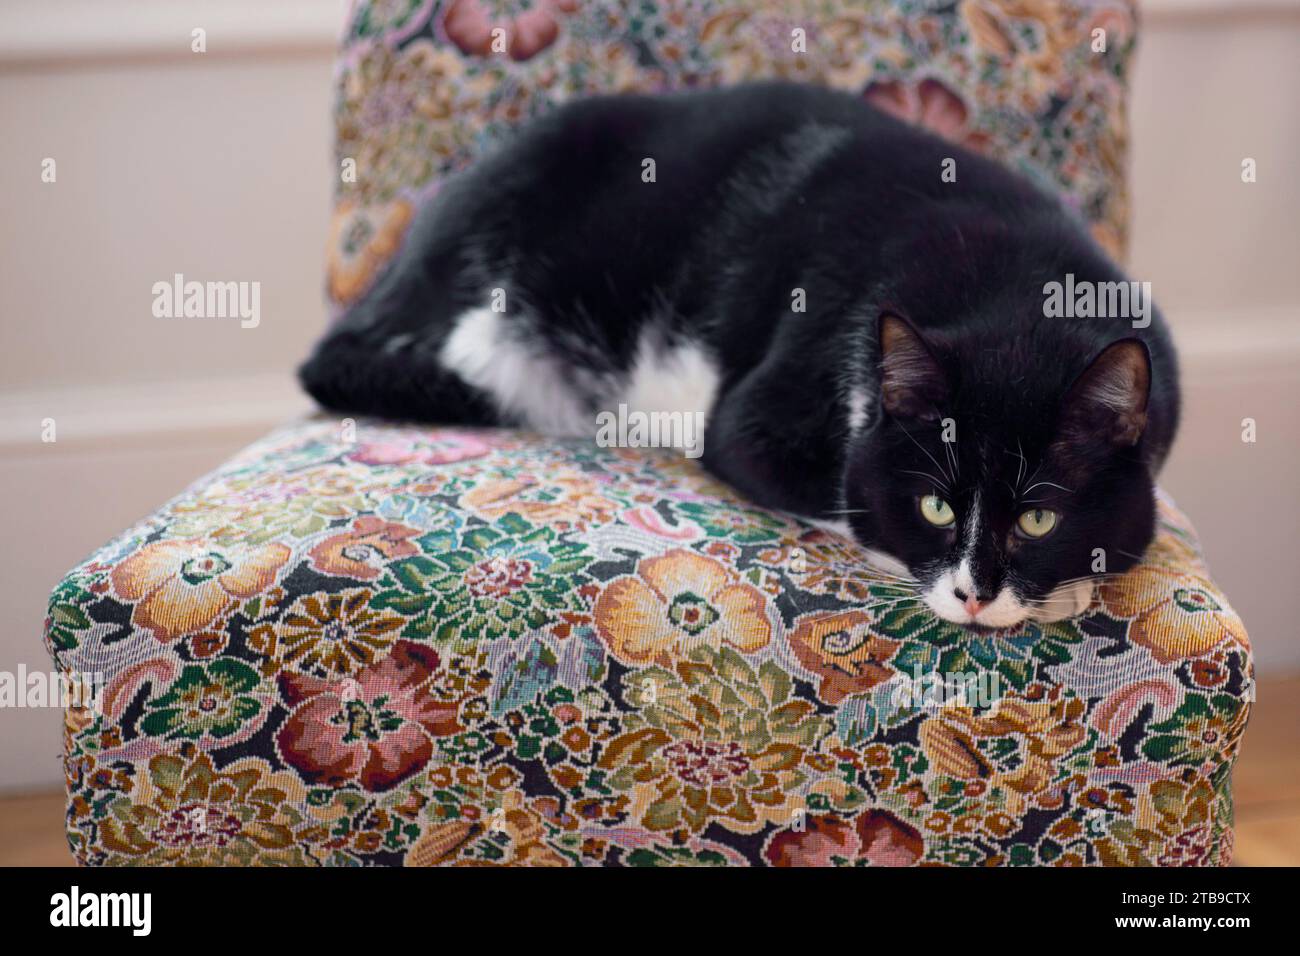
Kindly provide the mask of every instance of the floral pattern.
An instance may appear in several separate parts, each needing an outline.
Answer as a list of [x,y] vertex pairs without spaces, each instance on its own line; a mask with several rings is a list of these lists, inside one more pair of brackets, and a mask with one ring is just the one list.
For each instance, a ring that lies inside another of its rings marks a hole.
[[635,574],[617,579],[603,590],[595,603],[593,614],[598,632],[616,657],[628,663],[671,662],[673,651],[697,641],[717,646],[728,645],[746,651],[755,651],[769,643],[772,628],[767,618],[765,596],[750,584],[742,583],[722,563],[693,551],[678,549],[646,559],[639,563]]
[[310,783],[338,786],[355,780],[365,791],[388,790],[426,766],[433,754],[433,739],[459,731],[456,702],[438,699],[430,686],[439,665],[439,655],[429,647],[402,641],[381,661],[359,671],[355,680],[330,681],[288,672],[281,672],[278,681],[285,703],[293,709],[275,738],[285,761]]
[[662,0],[373,0],[354,4],[337,76],[337,159],[341,172],[328,247],[327,288],[336,307],[343,308],[366,290],[402,243],[416,209],[436,194],[444,179],[490,148],[519,123],[570,99],[595,93],[669,91],[776,77],[826,85],[850,92],[970,148],[993,155],[1062,195],[1108,251],[1122,258],[1126,244],[1126,82],[1136,37],[1134,0],[965,0],[944,4],[923,0],[859,3],[852,0]]
[[[258,442],[69,573],[51,595],[44,640],[59,669],[105,674],[101,698],[65,712],[68,841],[83,865],[807,866],[1227,864],[1232,850],[1231,772],[1253,699],[1253,664],[1242,624],[1211,580],[1186,520],[1162,498],[1159,535],[1140,566],[1107,581],[1080,618],[975,636],[935,618],[893,580],[874,575],[851,540],[753,507],[679,455],[547,441],[520,433],[313,419]],[[834,86],[1009,164],[1059,192],[1113,254],[1125,248],[1125,83],[1135,40],[1132,0],[904,0],[867,4],[836,0],[372,0],[354,3],[336,76],[338,188],[328,248],[327,292],[340,309],[369,289],[441,183],[528,117],[590,92],[671,90],[777,76]],[[951,698],[954,686],[992,692]]]
[[[1107,581],[1081,618],[976,636],[937,620],[893,580],[875,576],[852,541],[778,513],[756,510],[675,452],[604,449],[508,431],[412,427],[362,420],[345,429],[323,417],[287,427],[259,442],[73,570],[51,595],[45,643],[60,668],[106,675],[98,705],[68,709],[65,722],[69,844],[82,864],[823,866],[1226,864],[1232,851],[1231,773],[1254,693],[1249,645],[1240,621],[1210,579],[1186,520],[1162,497],[1158,536],[1139,567]],[[990,697],[951,697],[954,680],[991,689]],[[267,502],[294,502],[293,520],[272,518]]]
[[254,597],[274,582],[276,571],[286,563],[291,553],[285,545],[277,543],[251,549],[214,547],[198,539],[154,541],[115,567],[110,576],[114,592],[122,599],[132,602],[132,623],[164,643],[206,629],[242,598]]

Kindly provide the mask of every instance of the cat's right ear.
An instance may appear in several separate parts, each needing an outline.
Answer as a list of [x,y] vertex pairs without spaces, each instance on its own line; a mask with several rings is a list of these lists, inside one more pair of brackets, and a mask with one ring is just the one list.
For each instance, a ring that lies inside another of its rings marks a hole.
[[948,383],[941,367],[922,338],[907,321],[887,311],[879,317],[878,338],[881,356],[881,403],[886,413],[896,418],[930,421],[938,421],[941,409],[948,396]]
[[1113,343],[1101,351],[1075,381],[1063,400],[1060,429],[1061,442],[1080,446],[1102,440],[1119,447],[1133,446],[1138,442],[1147,424],[1147,409],[1152,375],[1149,349],[1140,339],[1129,337]]

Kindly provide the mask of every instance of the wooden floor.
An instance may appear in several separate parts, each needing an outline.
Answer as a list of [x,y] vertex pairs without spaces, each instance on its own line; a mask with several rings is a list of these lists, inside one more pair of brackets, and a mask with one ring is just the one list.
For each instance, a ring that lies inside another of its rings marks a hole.
[[1234,773],[1234,792],[1236,808],[1236,864],[1248,866],[1300,866],[1300,676],[1288,679],[1259,681],[1257,698],[1242,745],[1242,752]]
[[[1246,866],[1300,866],[1300,677],[1288,679],[1259,682],[1257,703],[1248,728],[1234,778],[1237,815],[1235,864]],[[73,863],[65,841],[62,826],[64,795],[59,792],[0,798],[0,866],[55,866]]]

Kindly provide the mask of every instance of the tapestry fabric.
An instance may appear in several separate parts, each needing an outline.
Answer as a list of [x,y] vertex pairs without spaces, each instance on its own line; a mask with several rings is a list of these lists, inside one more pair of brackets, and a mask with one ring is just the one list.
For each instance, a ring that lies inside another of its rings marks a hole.
[[[1210,579],[1187,521],[1162,497],[1158,537],[1137,569],[1104,579],[1090,608],[1076,619],[976,635],[934,618],[897,579],[869,570],[854,543],[785,515],[756,509],[674,452],[607,448],[522,434],[318,418],[286,427],[250,448],[70,571],[51,596],[44,640],[60,672],[94,679],[92,699],[64,710],[68,841],[81,864],[497,865],[1224,865],[1232,853],[1231,771],[1253,696],[1252,663],[1242,623]],[[573,97],[622,90],[671,90],[779,76],[839,87],[1001,159],[1057,191],[1117,256],[1124,247],[1125,80],[1136,34],[1129,0],[988,0],[868,2],[845,0],[377,0],[353,6],[337,71],[339,191],[328,249],[328,293],[338,309],[362,295],[400,245],[417,207],[517,123]]]
[[1232,851],[1230,775],[1252,696],[1250,653],[1242,624],[1209,578],[1187,521],[1162,498],[1159,535],[1139,568],[1106,580],[1083,617],[978,636],[937,619],[893,579],[870,571],[853,543],[787,516],[754,508],[676,453],[598,447],[504,431],[472,431],[318,419],[283,429],[243,453],[73,570],[52,594],[45,640],[61,671],[106,676],[94,705],[66,710],[67,832],[75,857],[84,864],[591,865],[1224,864]]
[[384,0],[354,6],[337,72],[337,196],[328,247],[327,291],[339,309],[361,296],[400,246],[417,207],[434,196],[446,175],[466,165],[522,121],[567,100],[599,93],[668,91],[776,77],[817,83],[860,94],[877,105],[978,151],[993,155],[1061,195],[1106,250],[1123,258],[1128,212],[1125,173],[1127,150],[1126,81],[1137,35],[1131,0],[669,0]]

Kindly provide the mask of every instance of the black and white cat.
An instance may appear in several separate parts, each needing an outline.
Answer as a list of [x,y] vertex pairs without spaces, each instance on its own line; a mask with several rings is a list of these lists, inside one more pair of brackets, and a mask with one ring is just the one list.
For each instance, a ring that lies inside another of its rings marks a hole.
[[306,388],[327,408],[449,423],[522,425],[555,435],[594,436],[597,413],[617,408],[706,413],[703,464],[757,503],[830,523],[870,550],[874,562],[913,587],[937,616],[978,630],[1064,618],[1087,608],[1096,571],[1121,572],[1135,563],[1154,535],[1154,477],[1174,437],[1179,405],[1175,356],[1162,317],[1048,318],[1044,304],[1049,283],[1118,283],[1126,280],[1061,204],[1000,165],[883,114],[857,98],[809,86],[761,84],[709,92],[586,99],[534,120],[502,148],[450,182],[420,213],[401,252],[370,293],[344,316],[300,371]]

